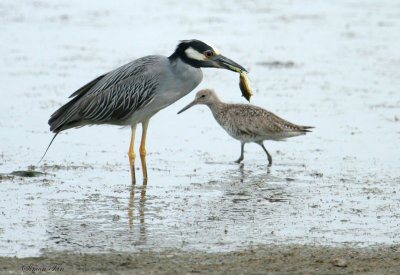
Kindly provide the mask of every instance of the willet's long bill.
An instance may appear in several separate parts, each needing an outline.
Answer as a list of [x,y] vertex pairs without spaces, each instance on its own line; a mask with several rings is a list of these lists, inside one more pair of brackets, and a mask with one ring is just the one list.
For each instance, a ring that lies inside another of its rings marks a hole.
[[241,154],[239,158],[236,162],[239,163],[244,159],[244,147],[245,143],[253,142],[259,144],[268,156],[269,167],[272,165],[272,158],[263,144],[263,140],[273,140],[277,141],[292,137],[306,134],[312,126],[302,126],[291,123],[260,107],[248,104],[228,104],[221,101],[213,90],[207,89],[199,91],[196,95],[195,100],[178,112],[179,114],[193,106],[199,104],[207,105],[210,109],[214,117],[227,133],[241,142]]
[[151,117],[159,111],[173,103],[190,92],[201,82],[203,75],[200,68],[207,67],[222,68],[237,72],[243,75],[246,71],[242,66],[220,54],[216,48],[201,41],[193,39],[181,41],[172,55],[168,57],[157,55],[145,56],[100,76],[79,89],[71,95],[72,99],[52,114],[49,120],[50,129],[55,134],[47,149],[45,154],[56,136],[62,131],[75,127],[80,127],[85,125],[100,124],[130,125],[132,130],[129,156],[132,182],[135,183],[135,174],[134,163],[135,159],[134,146],[135,131],[138,123],[142,123],[142,135],[140,151],[144,181],[147,177],[145,143],[148,124]]

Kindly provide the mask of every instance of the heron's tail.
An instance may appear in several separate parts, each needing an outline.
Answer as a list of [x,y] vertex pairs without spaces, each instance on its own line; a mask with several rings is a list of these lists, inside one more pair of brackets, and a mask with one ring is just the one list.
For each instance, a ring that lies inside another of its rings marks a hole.
[[58,130],[58,133],[57,131],[51,140],[46,150],[41,158],[38,163],[39,164],[45,156],[51,145],[56,137],[60,132]]

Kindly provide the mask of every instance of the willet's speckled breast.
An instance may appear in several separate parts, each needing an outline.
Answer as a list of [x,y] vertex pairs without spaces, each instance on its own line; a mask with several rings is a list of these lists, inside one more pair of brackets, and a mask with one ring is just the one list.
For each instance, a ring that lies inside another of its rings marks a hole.
[[291,123],[264,109],[250,104],[228,104],[221,101],[213,90],[207,89],[199,91],[196,95],[195,100],[182,109],[178,114],[197,104],[203,104],[208,106],[217,122],[224,128],[227,133],[237,140],[241,141],[241,154],[239,158],[236,162],[239,163],[244,159],[244,147],[245,143],[253,142],[259,144],[268,156],[269,167],[272,165],[272,158],[263,144],[263,140],[273,140],[277,141],[292,137],[306,134],[312,126],[302,126]]

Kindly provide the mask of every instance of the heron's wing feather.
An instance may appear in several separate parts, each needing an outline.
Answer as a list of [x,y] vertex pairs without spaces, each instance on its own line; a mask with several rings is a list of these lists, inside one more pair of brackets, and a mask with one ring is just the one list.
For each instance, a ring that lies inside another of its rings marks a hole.
[[90,91],[90,89],[98,83],[106,74],[103,74],[85,85],[79,89],[69,96],[69,98],[71,98],[84,94],[89,91]]
[[136,75],[130,77],[131,79],[125,83],[112,86],[102,93],[93,93],[84,98],[80,103],[79,107],[79,115],[82,120],[87,120],[97,122],[108,122],[112,121],[123,120],[130,116],[134,112],[145,105],[154,95],[154,91],[158,88],[158,77],[155,75],[150,79],[146,77]]
[[58,110],[50,117],[49,124],[52,131],[56,132],[73,127],[79,126],[79,122],[86,120],[93,122],[108,122],[111,120],[124,118],[138,108],[141,104],[147,100],[154,90],[158,81],[157,66],[160,56],[148,56],[136,60],[118,68],[90,82],[71,95],[73,99]]

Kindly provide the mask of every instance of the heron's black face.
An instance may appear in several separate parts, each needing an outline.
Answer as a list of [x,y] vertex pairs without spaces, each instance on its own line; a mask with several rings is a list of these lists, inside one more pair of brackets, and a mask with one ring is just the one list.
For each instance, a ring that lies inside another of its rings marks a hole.
[[185,40],[180,43],[177,47],[175,51],[169,58],[172,59],[176,58],[180,58],[185,62],[190,65],[197,68],[204,67],[211,67],[228,69],[237,72],[248,72],[242,66],[220,54],[220,52],[214,47],[210,45],[199,40],[192,39],[194,40]]

